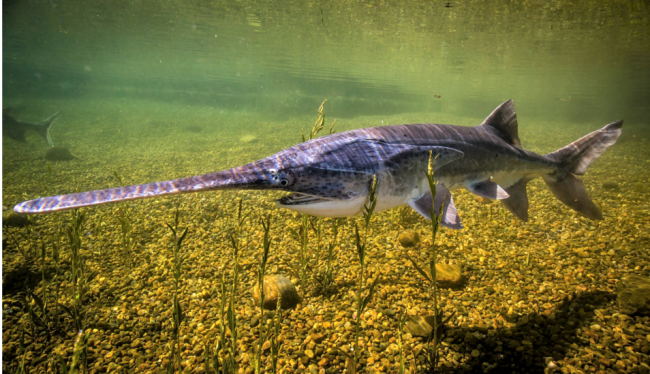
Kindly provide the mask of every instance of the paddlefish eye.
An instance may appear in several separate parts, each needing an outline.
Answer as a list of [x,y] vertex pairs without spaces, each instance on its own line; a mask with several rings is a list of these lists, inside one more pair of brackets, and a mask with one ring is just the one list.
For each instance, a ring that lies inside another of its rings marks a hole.
[[295,178],[292,172],[288,170],[281,170],[279,171],[275,169],[270,169],[269,172],[271,176],[271,185],[276,186],[283,186],[283,187],[291,185],[295,182]]

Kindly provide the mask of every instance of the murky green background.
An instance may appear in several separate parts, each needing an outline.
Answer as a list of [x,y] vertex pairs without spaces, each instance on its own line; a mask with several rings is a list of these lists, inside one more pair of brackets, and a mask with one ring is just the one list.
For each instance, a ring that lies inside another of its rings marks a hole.
[[444,1],[162,1],[88,1],[34,0],[3,2],[3,101],[57,98],[109,100],[113,98],[148,99],[169,103],[262,112],[287,118],[311,111],[326,97],[332,115],[351,117],[369,114],[391,114],[416,111],[482,117],[505,99],[514,98],[519,112],[533,118],[602,123],[620,118],[635,122],[648,118],[650,97],[650,12],[646,1],[450,1],[450,7]]

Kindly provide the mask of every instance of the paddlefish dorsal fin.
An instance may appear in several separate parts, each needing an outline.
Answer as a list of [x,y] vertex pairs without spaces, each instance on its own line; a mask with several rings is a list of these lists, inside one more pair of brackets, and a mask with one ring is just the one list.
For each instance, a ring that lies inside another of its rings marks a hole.
[[518,124],[514,104],[512,100],[508,100],[497,107],[484,121],[480,126],[488,126],[496,129],[498,134],[503,140],[516,147],[521,148],[521,143],[518,134]]

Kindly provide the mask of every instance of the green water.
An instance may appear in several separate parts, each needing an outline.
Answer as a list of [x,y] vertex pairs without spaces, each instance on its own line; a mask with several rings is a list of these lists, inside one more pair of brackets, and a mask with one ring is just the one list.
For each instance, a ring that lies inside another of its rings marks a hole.
[[[463,265],[465,281],[462,287],[442,290],[442,308],[455,314],[441,366],[454,372],[542,372],[550,356],[564,371],[646,372],[650,319],[642,316],[620,317],[615,300],[618,281],[628,274],[650,276],[650,204],[650,150],[650,5],[642,1],[403,1],[91,1],[35,0],[3,2],[3,102],[20,121],[37,122],[57,111],[63,111],[51,132],[55,145],[68,148],[76,158],[63,163],[43,160],[49,146],[32,131],[24,144],[2,137],[2,214],[25,199],[205,174],[254,161],[296,144],[313,125],[319,105],[325,98],[326,130],[336,118],[335,131],[394,124],[439,123],[475,126],[503,101],[514,98],[523,147],[544,155],[616,120],[625,119],[622,137],[591,166],[584,180],[590,196],[603,211],[605,221],[588,221],[554,199],[540,179],[529,184],[530,221],[522,224],[498,204],[484,205],[462,190],[453,196],[466,229],[440,232],[441,262]],[[140,308],[169,310],[170,283],[165,278],[169,261],[167,224],[177,208],[190,229],[184,305],[187,313],[183,358],[191,372],[205,372],[196,347],[215,342],[220,268],[231,277],[229,229],[240,198],[252,216],[247,232],[239,318],[248,351],[239,355],[242,372],[251,372],[250,353],[256,335],[249,322],[256,309],[247,301],[254,282],[260,235],[259,218],[271,211],[276,224],[272,273],[288,274],[299,245],[284,227],[298,229],[301,219],[289,211],[274,209],[273,200],[283,194],[254,192],[209,192],[132,202],[136,266],[125,266],[117,221],[118,204],[88,209],[88,231],[82,245],[90,267],[100,272],[92,287],[87,316],[93,336],[89,356],[93,372],[131,370],[156,372],[169,356],[170,315],[139,315]],[[26,259],[18,249],[47,243],[47,279],[71,300],[67,251],[58,278],[49,252],[58,232],[70,222],[68,212],[34,217],[32,229],[3,226],[3,370],[15,369],[23,355],[32,370],[53,372],[49,362],[60,355],[69,362],[75,338],[71,318],[61,316],[61,329],[26,337],[27,351],[19,350],[20,330],[30,328],[26,306],[20,301],[27,287],[42,293],[40,260]],[[366,372],[398,372],[394,346],[399,322],[387,310],[426,316],[432,300],[394,240],[401,231],[412,227],[427,237],[428,223],[411,212],[400,222],[398,209],[375,216],[369,271],[386,279],[369,311],[364,362],[358,367]],[[325,297],[310,288],[308,300],[288,315],[282,359],[285,372],[343,372],[345,360],[327,349],[349,349],[350,338],[337,316],[350,321],[354,309],[350,303],[358,270],[352,223],[341,229],[338,293]],[[303,362],[305,337],[322,332],[328,340],[311,349],[318,356]],[[143,342],[126,353],[125,338]],[[317,327],[304,308],[315,308]],[[196,295],[207,290],[214,296],[197,301]],[[326,221],[327,235],[331,235],[331,220]],[[161,322],[164,328],[143,328]],[[411,349],[420,342],[406,341]],[[612,333],[594,340],[603,331]]]
[[151,3],[120,1],[111,3],[54,1],[10,1],[3,3],[3,85],[6,101],[19,98],[146,98],[167,102],[264,112],[287,117],[303,114],[326,97],[336,115],[350,117],[366,114],[420,111],[480,116],[507,98],[515,98],[518,109],[532,116],[583,122],[623,117],[629,121],[648,118],[648,47],[650,40],[646,2],[492,2],[452,2],[449,9],[441,2],[297,2],[293,3],[236,1]]

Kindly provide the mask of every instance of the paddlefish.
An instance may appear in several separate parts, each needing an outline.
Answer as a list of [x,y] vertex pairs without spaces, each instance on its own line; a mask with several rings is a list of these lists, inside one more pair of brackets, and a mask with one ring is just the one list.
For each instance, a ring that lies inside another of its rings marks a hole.
[[17,120],[10,114],[11,110],[11,107],[3,108],[2,123],[2,129],[3,135],[17,141],[24,143],[26,142],[25,133],[29,130],[36,132],[47,142],[50,147],[54,147],[54,143],[50,134],[50,130],[61,112],[57,112],[42,121],[35,123],[22,122]]
[[[276,201],[276,206],[311,215],[329,217],[347,217],[361,214],[374,183],[376,183],[377,212],[407,204],[427,219],[432,219],[431,212],[440,218],[442,225],[454,229],[463,229],[451,192],[463,188],[481,197],[498,200],[517,218],[527,222],[529,205],[526,189],[527,182],[540,176],[560,202],[590,219],[603,220],[603,215],[589,197],[580,176],[584,174],[591,163],[616,141],[621,134],[623,121],[613,122],[552,153],[541,155],[526,150],[522,147],[518,134],[518,124],[513,102],[509,100],[499,105],[479,126],[471,127],[437,124],[396,125],[358,129],[317,138],[283,150],[269,157],[241,166],[208,174],[160,182],[41,198],[20,203],[14,207],[14,212],[31,214],[51,212],[121,201],[175,194],[214,190],[278,190],[290,193]],[[437,185],[435,196],[431,194],[425,173],[431,158],[436,159],[432,166]]]

